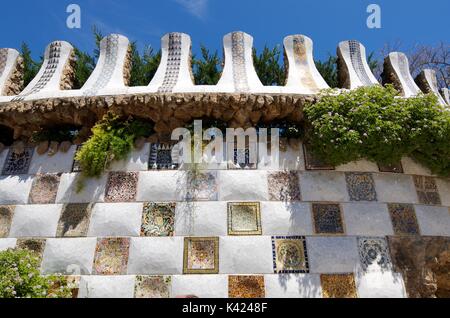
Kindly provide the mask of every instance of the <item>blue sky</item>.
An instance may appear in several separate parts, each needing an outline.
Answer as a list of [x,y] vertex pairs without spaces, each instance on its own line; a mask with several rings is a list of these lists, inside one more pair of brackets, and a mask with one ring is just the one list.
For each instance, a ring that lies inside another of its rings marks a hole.
[[[255,40],[255,46],[258,50],[266,44],[270,46],[281,44],[284,36],[292,34],[306,34],[314,40],[316,58],[324,58],[330,53],[334,54],[339,40],[356,39],[362,42],[369,51],[379,51],[386,42],[395,42],[400,40],[404,47],[408,48],[415,44],[435,44],[441,41],[450,43],[450,0],[409,1],[405,0],[231,0],[55,0],[29,0],[11,1],[2,1],[2,19],[0,19],[0,47],[8,47],[19,48],[22,41],[26,41],[32,49],[34,57],[41,55],[46,45],[53,40],[65,40],[85,51],[92,51],[94,47],[91,28],[95,24],[105,33],[120,33],[139,43],[140,47],[148,44],[159,50],[161,36],[168,32],[177,31],[188,33],[192,36],[194,53],[199,52],[200,43],[222,52],[222,38],[227,32],[242,30],[252,35]],[[82,29],[67,29],[66,24],[66,8],[71,2],[81,6]],[[370,3],[380,4],[382,11],[382,29],[368,29],[366,25],[367,14],[366,9]]]

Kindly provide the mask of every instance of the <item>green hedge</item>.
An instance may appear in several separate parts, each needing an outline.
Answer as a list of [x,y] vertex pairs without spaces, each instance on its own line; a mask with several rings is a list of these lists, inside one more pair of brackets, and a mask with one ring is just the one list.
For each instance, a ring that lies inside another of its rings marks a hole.
[[436,96],[431,94],[408,98],[400,98],[397,91],[391,86],[384,87],[374,86],[338,93],[332,90],[325,91],[317,103],[305,105],[305,119],[307,123],[306,132],[307,139],[316,155],[326,162],[336,166],[364,158],[382,164],[392,164],[400,161],[403,156],[409,156],[430,169],[433,173],[443,176],[450,176],[450,115],[449,110],[439,105]]

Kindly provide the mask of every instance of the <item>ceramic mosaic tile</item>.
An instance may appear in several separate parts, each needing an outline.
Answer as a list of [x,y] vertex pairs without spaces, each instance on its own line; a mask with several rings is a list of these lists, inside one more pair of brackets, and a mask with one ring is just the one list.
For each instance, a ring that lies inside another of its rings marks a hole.
[[8,237],[10,230],[12,221],[14,214],[14,207],[12,206],[0,206],[0,238],[4,238]]
[[29,201],[30,204],[51,204],[55,203],[56,198],[59,184],[60,180],[60,174],[45,174],[43,175],[38,175],[34,178],[30,194]]
[[142,220],[141,231],[141,236],[151,237],[170,236],[174,236],[174,224],[176,203],[148,203],[144,204]]
[[392,268],[392,264],[389,251],[386,240],[382,238],[377,238],[363,237],[358,239],[358,243],[360,259],[363,270],[365,271],[370,270],[373,266],[375,270],[376,269],[388,270]]
[[323,294],[323,298],[357,298],[357,294],[355,280],[353,274],[332,274],[326,275],[322,274],[321,277],[321,282]]
[[403,167],[401,162],[398,162],[398,163],[386,165],[387,164],[378,164],[378,165],[380,172],[395,173],[404,173]]
[[419,201],[421,204],[432,205],[441,205],[441,201],[435,179],[433,177],[419,176],[415,176],[413,177]]
[[96,249],[93,272],[98,275],[122,275],[126,274],[127,270],[127,265],[128,261],[130,240],[127,238],[106,238],[102,239],[98,239]]
[[272,237],[273,261],[274,272],[279,274],[290,273],[309,273],[309,266],[306,245],[306,241],[305,237],[297,236],[288,237],[284,236],[278,236],[276,237]]
[[351,61],[353,68],[361,82],[364,86],[372,86],[373,84],[368,75],[364,67],[365,60],[363,60],[363,54],[361,51],[361,47],[359,42],[352,40],[348,41]]
[[339,204],[313,204],[312,206],[315,231],[316,234],[345,234],[341,209]]
[[245,57],[245,38],[243,32],[233,32],[231,36],[232,46],[232,57],[233,75],[233,79],[236,90],[240,92],[247,92],[250,90],[248,80],[247,74],[245,66],[246,62]]
[[43,255],[45,247],[46,241],[45,239],[18,239],[16,244],[16,248],[23,249],[27,249],[35,253],[41,260]]
[[199,173],[195,173],[195,175],[192,173],[188,174],[188,178],[187,200],[204,201],[218,201],[218,187],[216,177],[216,173],[212,172],[205,173],[201,172]]
[[306,170],[335,170],[335,167],[327,164],[315,156],[310,146],[306,144],[303,144],[303,148],[305,161],[305,166]]
[[73,160],[72,171],[73,172],[81,172],[82,170],[82,168],[79,162],[75,159],[76,155],[80,150],[82,147],[82,145],[78,145],[76,149],[75,155]]
[[63,207],[57,229],[57,237],[82,237],[86,236],[89,227],[90,219],[92,208],[92,204],[68,204]]
[[276,172],[274,173],[270,173],[268,177],[269,197],[271,201],[300,201],[301,197],[298,173],[294,172]]
[[149,170],[155,169],[160,170],[176,170],[179,166],[178,162],[178,158],[173,158],[172,155],[173,145],[155,144],[150,144],[150,153],[148,166]]
[[395,235],[419,235],[420,233],[418,222],[415,213],[413,205],[409,204],[389,204],[388,207]]
[[346,182],[349,195],[351,201],[377,201],[377,196],[375,188],[375,184],[371,173],[346,173]]
[[183,274],[218,274],[219,270],[219,238],[205,238],[198,237],[194,238],[185,238],[184,243],[184,263]]
[[182,33],[169,33],[168,53],[168,57],[164,79],[162,85],[158,88],[158,93],[171,93],[176,85],[179,77],[181,61],[182,49]]
[[228,289],[229,287],[229,298],[265,298],[265,287],[264,276],[229,276]]
[[2,175],[23,175],[28,173],[29,168],[33,154],[35,148],[25,148],[24,152],[20,154],[16,154],[11,148],[9,151],[2,171]]
[[139,174],[136,172],[110,172],[106,189],[105,202],[130,202],[134,201],[136,197],[138,178]]
[[171,277],[167,276],[137,276],[135,286],[135,298],[170,298],[171,292]]
[[228,235],[262,235],[260,207],[260,203],[228,203]]

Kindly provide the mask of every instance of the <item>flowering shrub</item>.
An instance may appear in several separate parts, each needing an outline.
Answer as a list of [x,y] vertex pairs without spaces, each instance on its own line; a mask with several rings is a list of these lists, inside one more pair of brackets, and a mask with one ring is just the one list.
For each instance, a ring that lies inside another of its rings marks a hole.
[[409,156],[431,169],[433,173],[445,176],[450,175],[450,112],[437,103],[437,98],[431,94],[408,98],[398,98],[398,92],[391,86],[384,87],[378,86],[360,88],[356,90],[343,92],[337,95],[335,91],[325,91],[318,102],[305,106],[305,115],[307,122],[307,139],[316,155],[329,164],[338,165],[365,158],[381,164],[392,164],[401,160],[402,156]]
[[69,287],[65,278],[58,276],[41,276],[39,272],[39,257],[35,253],[28,250],[14,249],[10,249],[0,253],[0,298],[68,298],[72,297],[72,292]]

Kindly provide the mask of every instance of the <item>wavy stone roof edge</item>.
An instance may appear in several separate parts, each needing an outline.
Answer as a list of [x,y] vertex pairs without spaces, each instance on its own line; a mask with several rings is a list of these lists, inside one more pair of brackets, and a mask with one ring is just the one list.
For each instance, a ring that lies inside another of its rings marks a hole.
[[0,109],[0,124],[9,127],[14,130],[14,138],[17,139],[23,136],[29,137],[35,131],[42,127],[58,124],[73,125],[90,128],[108,111],[112,111],[120,115],[137,117],[152,120],[155,124],[155,132],[162,134],[170,133],[173,129],[192,122],[193,119],[204,118],[213,118],[225,121],[232,127],[249,127],[261,122],[269,122],[280,119],[286,119],[297,123],[303,119],[303,106],[308,102],[313,102],[318,99],[318,95],[285,94],[221,93],[174,93],[172,94],[138,94],[95,96],[84,96],[65,98],[53,98],[30,101],[17,101],[4,104]]

